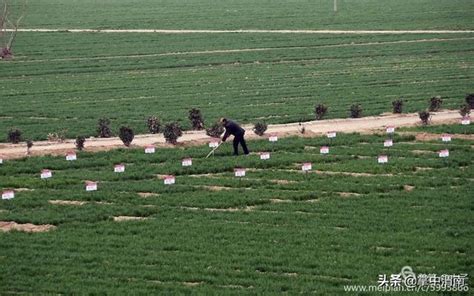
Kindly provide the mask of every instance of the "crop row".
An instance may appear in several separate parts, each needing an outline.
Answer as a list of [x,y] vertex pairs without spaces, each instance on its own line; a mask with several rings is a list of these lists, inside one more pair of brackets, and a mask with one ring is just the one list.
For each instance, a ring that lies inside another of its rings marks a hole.
[[92,28],[141,29],[145,28],[160,29],[343,29],[396,29],[464,29],[473,28],[469,20],[473,18],[472,3],[468,0],[440,0],[427,3],[422,0],[368,0],[352,1],[338,0],[339,8],[337,13],[333,13],[333,0],[306,1],[302,0],[289,1],[279,0],[270,2],[246,0],[237,2],[229,0],[216,2],[209,0],[196,0],[191,2],[161,1],[148,0],[137,2],[117,0],[98,3],[92,0],[62,3],[52,0],[42,0],[29,3],[28,15],[24,22],[26,27],[69,28]]
[[[289,36],[275,38],[265,35],[263,41],[251,41],[259,36],[225,34],[210,45],[205,45],[211,34],[193,40],[197,51],[227,48],[268,48],[262,51],[211,53],[196,53],[187,55],[141,56],[142,54],[184,51],[194,51],[193,43],[170,36],[97,34],[19,34],[17,46],[18,56],[13,60],[2,64],[2,72],[8,74],[0,78],[2,103],[0,114],[0,129],[21,128],[28,139],[46,139],[47,134],[65,130],[68,138],[92,135],[98,118],[107,117],[112,119],[113,131],[120,125],[130,126],[137,134],[146,132],[144,120],[149,115],[156,115],[166,122],[183,119],[191,107],[202,109],[207,125],[223,115],[247,123],[264,120],[271,124],[314,119],[313,108],[316,103],[324,103],[329,107],[328,118],[347,117],[349,106],[356,102],[363,106],[363,116],[380,114],[391,110],[391,102],[401,97],[405,99],[405,112],[413,112],[425,109],[429,98],[438,94],[444,98],[443,108],[458,108],[466,94],[472,92],[472,69],[469,57],[473,49],[470,35],[450,36],[437,36],[450,40],[409,43],[371,44],[375,42],[395,42],[403,40],[414,40],[414,36],[340,37],[329,38]],[[136,51],[137,46],[123,47],[120,42],[124,37],[145,47]],[[117,56],[117,58],[96,58],[104,55]],[[182,121],[183,128],[189,128],[188,121]],[[56,47],[47,46],[50,42],[56,42]],[[286,49],[285,42],[293,45]],[[80,51],[82,47],[88,48],[86,52]],[[41,44],[39,49],[31,44]],[[422,40],[430,37],[419,35]],[[369,43],[358,47],[357,43]]]

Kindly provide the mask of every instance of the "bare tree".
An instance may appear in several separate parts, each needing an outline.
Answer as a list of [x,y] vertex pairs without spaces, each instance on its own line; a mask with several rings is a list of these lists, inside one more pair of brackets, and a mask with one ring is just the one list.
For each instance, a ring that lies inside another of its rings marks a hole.
[[0,0],[1,15],[0,16],[0,59],[11,59],[13,56],[12,47],[16,38],[19,26],[26,13],[27,0],[22,1],[20,11],[13,17],[12,9],[12,5],[10,0]]

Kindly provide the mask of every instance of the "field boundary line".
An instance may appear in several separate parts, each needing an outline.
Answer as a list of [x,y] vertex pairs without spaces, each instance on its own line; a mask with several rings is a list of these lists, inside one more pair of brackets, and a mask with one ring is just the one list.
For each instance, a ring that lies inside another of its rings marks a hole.
[[[303,30],[299,29],[291,30],[276,30],[254,29],[222,30],[198,30],[184,29],[180,30],[176,29],[79,29],[75,28],[69,29],[28,28],[18,29],[18,32],[27,32],[48,33],[59,32],[82,33],[145,33],[168,34],[215,34],[236,33],[245,34],[243,33],[259,34],[263,33],[268,34],[348,34],[357,35],[380,34],[389,34],[393,35],[400,34],[459,34],[474,33],[474,30]],[[13,31],[11,28],[7,32]]]

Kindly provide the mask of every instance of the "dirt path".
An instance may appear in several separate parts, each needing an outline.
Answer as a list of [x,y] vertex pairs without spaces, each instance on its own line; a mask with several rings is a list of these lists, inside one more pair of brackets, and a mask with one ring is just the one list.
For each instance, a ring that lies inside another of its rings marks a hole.
[[13,221],[0,221],[0,232],[8,232],[13,230],[27,232],[45,232],[50,230],[54,230],[57,226],[47,224],[45,225],[37,225],[29,223],[21,224],[17,223]]
[[89,33],[148,33],[171,34],[211,34],[234,33],[251,33],[294,34],[354,34],[358,35],[373,34],[453,34],[474,33],[474,30],[275,30],[253,29],[231,30],[191,30],[185,29],[181,30],[165,29],[64,29],[30,28],[25,29],[18,29],[19,32],[41,32],[45,33],[54,32]]
[[[398,127],[402,127],[419,125],[420,121],[417,113],[394,115],[393,114],[360,118],[356,119],[334,119],[318,121],[313,121],[304,123],[305,131],[305,136],[310,137],[327,133],[329,131],[371,133],[384,131],[384,127],[391,125]],[[45,141],[35,142],[30,155],[61,155],[67,152],[75,149],[74,140],[67,140],[61,143]],[[122,142],[118,137],[104,139],[102,138],[90,138],[85,141],[86,151],[104,151],[124,147]],[[205,133],[205,131],[186,131],[180,139],[178,146],[188,146],[205,144],[211,139]],[[269,125],[266,134],[276,134],[280,137],[296,135],[301,135],[299,131],[301,127],[298,122],[297,123],[283,124]],[[173,147],[167,144],[162,134],[156,135],[154,134],[136,135],[133,144],[134,147],[142,147],[146,145],[153,144],[159,147]],[[26,147],[25,142],[20,144],[0,144],[0,155],[5,159],[12,159],[25,157]],[[438,124],[455,123],[460,121],[460,116],[457,110],[449,110],[440,112],[433,113],[431,124]],[[251,125],[245,125],[244,127],[247,131],[246,138],[253,139],[262,138],[253,134]]]

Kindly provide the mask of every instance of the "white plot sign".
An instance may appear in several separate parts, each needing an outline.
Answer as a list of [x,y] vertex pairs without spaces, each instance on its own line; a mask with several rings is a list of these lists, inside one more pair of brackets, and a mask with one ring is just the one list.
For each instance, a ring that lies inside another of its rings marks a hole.
[[381,164],[388,163],[388,156],[386,155],[381,155],[379,156],[378,157],[378,163]]
[[242,168],[235,168],[234,171],[235,177],[244,177],[246,174],[246,169]]
[[97,182],[91,181],[86,181],[86,191],[97,191]]
[[40,175],[41,179],[47,179],[52,178],[52,171],[47,169],[44,169],[42,170]]
[[268,152],[264,152],[260,153],[260,159],[262,160],[266,160],[270,159],[270,153]]
[[182,161],[182,166],[185,167],[192,166],[192,158],[184,158]]
[[219,146],[220,139],[215,138],[213,139],[209,142],[209,147],[211,148],[215,148]]
[[393,141],[392,139],[388,139],[384,141],[384,147],[392,147],[393,145]]
[[278,140],[278,136],[275,134],[271,134],[269,137],[269,141],[272,142],[277,142]]
[[393,126],[387,126],[386,129],[386,133],[391,134],[393,134],[395,131],[395,127]]
[[441,140],[444,142],[451,142],[451,135],[447,134],[443,134],[445,135],[442,135]]
[[461,121],[461,124],[464,125],[470,125],[470,118],[468,117],[463,117]]
[[114,172],[117,173],[121,173],[125,172],[125,165],[123,164],[118,164],[114,166]]
[[153,145],[149,145],[145,146],[145,153],[148,154],[154,154],[155,152],[155,146]]
[[3,159],[4,158],[0,157],[0,164],[3,164]]
[[306,172],[312,170],[312,163],[310,162],[306,162],[308,163],[303,163],[302,167],[302,171]]
[[329,147],[327,146],[322,146],[320,149],[320,154],[328,154],[329,152]]
[[327,138],[336,138],[337,133],[334,131],[329,131],[331,132],[327,132]]
[[4,190],[2,193],[2,200],[14,199],[13,198],[15,197],[15,193],[14,190]]
[[439,157],[444,158],[449,157],[449,150],[447,149],[443,149],[445,150],[440,150],[439,153]]
[[175,176],[173,175],[168,175],[164,177],[164,184],[166,185],[170,185],[175,184]]
[[77,160],[77,156],[75,152],[68,152],[66,155],[66,160],[69,161],[73,161]]

